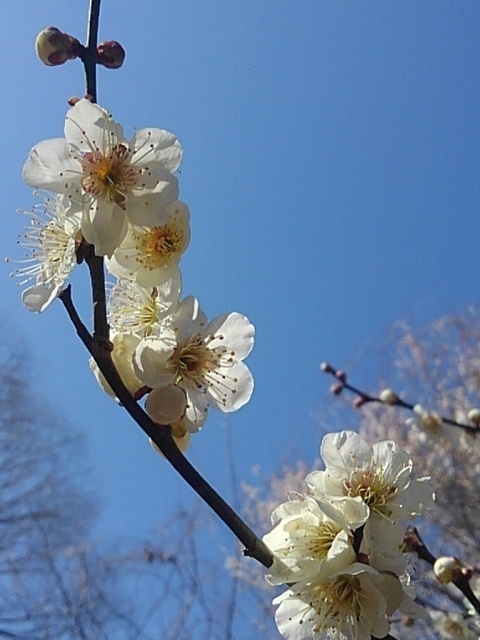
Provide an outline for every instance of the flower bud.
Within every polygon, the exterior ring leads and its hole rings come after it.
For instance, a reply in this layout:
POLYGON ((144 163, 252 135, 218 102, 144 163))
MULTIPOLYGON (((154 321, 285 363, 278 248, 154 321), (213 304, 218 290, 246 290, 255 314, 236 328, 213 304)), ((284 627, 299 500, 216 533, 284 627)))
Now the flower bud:
POLYGON ((69 35, 62 32, 55 27, 48 27, 40 32, 37 37, 35 45, 37 55, 42 62, 48 66, 57 66, 63 64, 67 61, 77 57, 81 46, 78 40, 69 35))
POLYGON ((338 384, 331 385, 330 390, 330 392, 334 395, 340 395, 344 388, 344 386, 342 383, 338 383, 338 384))
POLYGON ((413 408, 414 413, 418 416, 418 420, 423 428, 430 434, 437 434, 441 431, 443 424, 442 418, 438 413, 426 411, 421 404, 416 404, 413 408))
POLYGON ((125 57, 125 51, 118 41, 105 41, 107 42, 100 43, 97 48, 97 62, 107 68, 114 69, 120 68, 123 64, 125 57))
POLYGON ((168 425, 180 421, 185 413, 187 403, 185 391, 177 386, 172 385, 158 388, 151 391, 147 398, 145 407, 148 414, 156 423, 163 425, 168 425))
POLYGON ((383 390, 382 391, 379 396, 380 400, 384 403, 392 406, 398 404, 399 400, 398 396, 394 393, 392 389, 388 388, 387 388, 383 390))
POLYGON ((476 408, 472 408, 468 413, 468 420, 474 423, 475 425, 480 427, 480 409, 476 408))
POLYGON ((332 367, 328 362, 322 362, 320 365, 320 370, 325 373, 335 373, 335 371, 332 367))
POLYGON ((440 557, 435 561, 433 569, 436 576, 442 584, 447 584, 455 581, 462 576, 462 572, 463 566, 459 560, 455 557, 440 557))
POLYGON ((360 408, 369 401, 367 399, 365 396, 358 396, 354 399, 353 404, 354 408, 360 408))

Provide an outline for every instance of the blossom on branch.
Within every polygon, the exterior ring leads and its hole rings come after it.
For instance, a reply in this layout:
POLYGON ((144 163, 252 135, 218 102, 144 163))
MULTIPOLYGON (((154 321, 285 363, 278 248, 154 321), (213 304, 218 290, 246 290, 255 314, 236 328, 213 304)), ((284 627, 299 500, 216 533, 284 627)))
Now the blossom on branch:
POLYGON ((42 141, 32 148, 23 169, 23 179, 32 187, 45 189, 68 196, 70 213, 81 212, 81 230, 86 240, 95 246, 95 254, 111 256, 127 233, 127 222, 137 225, 151 227, 162 225, 168 220, 166 207, 178 198, 178 181, 172 174, 178 169, 182 155, 182 148, 173 134, 157 128, 139 129, 129 141, 125 138, 122 127, 116 123, 106 110, 86 99, 77 102, 67 113, 65 125, 65 137, 42 141))
MULTIPOLYGON (((325 471, 315 471, 307 476, 307 482, 315 493, 328 496, 335 501, 350 497, 360 497, 370 509, 370 516, 365 526, 364 537, 371 547, 370 552, 376 551, 377 561, 381 563, 383 558, 387 558, 387 563, 391 563, 393 558, 400 555, 398 549, 403 540, 405 522, 433 505, 433 491, 428 478, 411 479, 412 462, 408 453, 402 450, 392 441, 386 440, 370 446, 355 432, 343 431, 336 434, 328 434, 324 437, 321 448, 321 454, 326 466, 325 471)), ((384 568, 379 564, 377 568, 384 568)))
POLYGON ((176 384, 185 391, 187 398, 185 421, 190 432, 198 431, 206 419, 209 405, 227 413, 236 410, 249 401, 253 388, 253 377, 243 361, 252 350, 254 338, 254 328, 246 317, 236 312, 219 316, 209 323, 197 300, 190 296, 181 302, 169 325, 157 336, 150 336, 143 339, 134 352, 133 361, 137 376, 144 384, 153 389, 176 384))
POLYGON ((189 242, 190 236, 188 207, 180 201, 176 201, 166 207, 167 220, 164 224, 152 227, 141 227, 133 225, 129 225, 126 236, 115 251, 113 257, 106 260, 107 268, 113 275, 121 277, 127 274, 137 282, 139 286, 146 288, 160 285, 172 278, 179 273, 178 263, 189 242))
POLYGON ((23 262, 24 266, 16 268, 12 275, 22 277, 21 285, 33 280, 34 284, 24 290, 22 296, 23 303, 30 311, 42 312, 57 298, 76 264, 76 249, 81 240, 80 226, 78 217, 66 215, 65 202, 64 198, 58 196, 53 198, 47 197, 42 205, 36 205, 31 212, 20 211, 30 216, 30 226, 26 228, 26 233, 18 242, 26 251, 25 259, 14 262, 23 262))
POLYGON ((387 617, 394 613, 403 602, 404 594, 402 585, 396 577, 388 574, 382 574, 365 564, 356 562, 331 575, 324 581, 298 583, 273 601, 278 607, 275 618, 280 633, 288 640, 334 639, 339 640, 371 640, 371 636, 382 638, 387 635, 389 628, 387 617))
POLYGON ((133 333, 141 338, 151 335, 159 335, 165 326, 169 324, 173 314, 177 311, 181 289, 181 276, 179 270, 173 273, 171 278, 159 286, 147 288, 140 287, 136 282, 126 278, 122 278, 111 288, 108 303, 108 310, 109 322, 114 330, 121 333, 133 333))
POLYGON ((421 617, 425 612, 412 600, 404 555, 400 548, 405 528, 405 520, 417 514, 434 500, 426 478, 411 480, 412 464, 408 454, 391 441, 380 442, 370 447, 354 432, 344 431, 337 434, 328 434, 323 439, 321 451, 326 467, 325 471, 315 471, 306 477, 311 494, 297 494, 294 499, 276 508, 272 515, 273 530, 264 537, 264 541, 274 554, 275 559, 266 578, 272 584, 288 584, 290 589, 273 601, 277 604, 276 623, 283 636, 289 640, 370 640, 371 636, 382 638, 389 632, 389 617, 398 609, 410 617, 421 617))

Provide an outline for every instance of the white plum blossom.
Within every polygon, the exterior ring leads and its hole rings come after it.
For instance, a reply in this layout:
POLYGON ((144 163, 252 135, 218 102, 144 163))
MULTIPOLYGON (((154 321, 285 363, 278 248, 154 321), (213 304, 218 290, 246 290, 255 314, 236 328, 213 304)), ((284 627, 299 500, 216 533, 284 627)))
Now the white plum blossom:
POLYGON ((178 310, 171 320, 170 325, 163 330, 159 337, 150 336, 143 339, 134 352, 133 360, 137 376, 151 389, 174 384, 184 389, 187 396, 186 423, 191 432, 196 431, 202 426, 206 418, 209 405, 228 413, 237 410, 249 400, 253 389, 253 377, 243 361, 252 350, 254 339, 254 328, 246 317, 236 312, 219 316, 209 323, 195 298, 189 297, 180 303, 178 310))
POLYGON ((380 571, 392 570, 398 575, 405 571, 406 558, 400 551, 407 520, 421 513, 423 509, 431 506, 433 502, 433 492, 428 478, 411 479, 412 462, 408 453, 402 450, 392 441, 382 441, 370 446, 355 432, 343 431, 336 434, 328 434, 324 437, 321 448, 321 454, 326 467, 325 471, 314 471, 306 479, 314 494, 318 493, 333 500, 342 500, 346 497, 360 497, 370 509, 370 516, 364 528, 361 551, 369 557, 370 564, 380 571))
POLYGON ((32 148, 22 173, 25 182, 33 187, 46 189, 69 197, 71 212, 81 211, 81 227, 83 235, 88 242, 94 245, 96 254, 111 256, 127 232, 127 221, 136 225, 153 227, 164 224, 167 220, 166 207, 178 198, 178 181, 172 174, 179 166, 182 155, 182 148, 173 134, 157 128, 139 129, 129 141, 125 138, 122 127, 115 122, 105 109, 85 99, 77 102, 67 113, 65 125, 65 137, 42 141, 32 148))
POLYGON ((272 513, 273 530, 262 538, 280 562, 274 563, 266 577, 271 584, 289 584, 303 580, 311 580, 320 581, 344 567, 356 561, 356 553, 353 548, 353 530, 364 524, 369 514, 368 508, 362 500, 357 498, 346 501, 340 508, 307 495, 303 495, 279 506, 272 513))
POLYGON ((295 498, 277 507, 272 514, 273 530, 262 538, 275 556, 266 578, 273 585, 287 584, 290 589, 272 602, 277 605, 276 622, 280 632, 288 640, 370 640, 372 636, 381 638, 389 633, 389 617, 397 610, 412 618, 425 616, 425 611, 413 601, 414 593, 405 570, 405 556, 399 548, 403 538, 402 518, 414 515, 433 501, 432 492, 425 480, 413 481, 411 477, 412 465, 408 456, 391 441, 380 442, 370 447, 356 433, 345 431, 338 434, 327 434, 323 439, 321 451, 327 469, 310 473, 306 479, 311 494, 296 494, 295 498))
POLYGON ((446 428, 441 416, 436 412, 432 411, 428 411, 420 404, 416 404, 413 408, 415 416, 406 420, 407 426, 412 427, 418 431, 420 442, 425 442, 428 440, 434 441, 440 439, 447 439, 452 435, 453 429, 446 428))
POLYGON ((181 276, 180 271, 176 269, 170 279, 166 281, 159 286, 147 288, 142 288, 134 281, 124 278, 120 279, 110 290, 108 301, 108 309, 109 321, 113 329, 120 333, 134 333, 142 338, 149 335, 158 335, 166 324, 171 320, 172 316, 177 310, 181 288, 181 276))
POLYGON ((20 211, 30 215, 30 225, 26 230, 25 235, 19 240, 19 244, 27 251, 23 260, 15 260, 16 264, 22 262, 24 266, 16 268, 12 275, 21 277, 20 286, 32 280, 35 282, 23 291, 22 301, 29 310, 36 312, 42 312, 57 298, 76 264, 76 248, 82 237, 79 231, 79 219, 73 216, 67 217, 64 204, 64 199, 60 197, 53 198, 47 197, 43 204, 33 207, 31 212, 20 211))
POLYGON ((280 633, 288 640, 371 640, 371 636, 381 638, 388 634, 389 626, 387 618, 400 606, 404 598, 403 588, 398 578, 389 574, 382 574, 366 564, 356 562, 332 574, 325 581, 300 582, 274 600, 273 604, 278 605, 275 618, 280 633))
POLYGON ((315 471, 306 478, 313 491, 334 499, 359 496, 369 507, 371 514, 366 526, 364 535, 369 543, 375 547, 382 544, 392 547, 392 551, 402 541, 404 530, 402 524, 433 504, 433 492, 428 478, 411 479, 412 462, 408 453, 400 449, 396 443, 388 440, 369 445, 356 433, 351 431, 344 431, 334 434, 328 434, 324 437, 321 448, 321 454, 326 467, 325 471, 315 471))
POLYGON ((176 201, 166 207, 167 220, 162 225, 151 227, 141 227, 133 225, 129 225, 127 233, 111 259, 107 259, 107 268, 114 275, 121 277, 126 273, 137 282, 139 286, 146 288, 158 286, 177 275, 179 271, 178 262, 189 244, 190 235, 188 207, 180 201, 176 201))

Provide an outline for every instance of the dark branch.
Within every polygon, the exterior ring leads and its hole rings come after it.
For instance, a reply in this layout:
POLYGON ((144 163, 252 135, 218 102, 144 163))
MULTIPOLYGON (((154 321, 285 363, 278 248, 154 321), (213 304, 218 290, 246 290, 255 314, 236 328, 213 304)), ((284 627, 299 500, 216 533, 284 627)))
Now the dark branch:
MULTIPOLYGON (((388 404, 391 406, 398 406, 413 412, 415 405, 406 401, 400 397, 396 395, 396 401, 392 403, 385 402, 379 397, 367 393, 347 382, 347 374, 342 370, 337 370, 328 363, 321 364, 321 370, 325 373, 332 376, 337 380, 336 384, 332 386, 331 391, 336 395, 340 395, 344 389, 356 395, 355 406, 360 407, 365 404, 372 403, 388 404)), ((467 431, 476 432, 480 431, 478 427, 470 424, 465 424, 444 416, 440 416, 443 423, 466 430, 467 431)))
POLYGON ((91 98, 93 102, 97 101, 96 71, 97 55, 97 47, 100 9, 101 0, 91 0, 90 4, 88 20, 87 39, 87 45, 82 58, 85 69, 86 87, 86 92, 91 98))
POLYGON ((112 362, 110 349, 105 347, 105 343, 98 343, 90 334, 81 321, 71 299, 71 290, 69 286, 60 296, 70 318, 75 327, 80 338, 97 363, 99 368, 121 404, 140 427, 153 441, 159 448, 166 458, 192 488, 211 508, 245 546, 244 555, 252 557, 266 567, 272 566, 273 556, 267 547, 210 485, 202 477, 178 449, 172 436, 170 427, 153 422, 150 418, 137 403, 124 385, 112 362))
MULTIPOLYGON (((407 534, 412 537, 410 543, 413 539, 413 546, 409 547, 409 550, 415 551, 421 559, 425 561, 433 567, 437 558, 428 550, 416 527, 409 527, 407 534)), ((477 613, 480 614, 480 602, 473 592, 470 586, 468 577, 462 575, 451 583, 459 590, 472 605, 477 613)))

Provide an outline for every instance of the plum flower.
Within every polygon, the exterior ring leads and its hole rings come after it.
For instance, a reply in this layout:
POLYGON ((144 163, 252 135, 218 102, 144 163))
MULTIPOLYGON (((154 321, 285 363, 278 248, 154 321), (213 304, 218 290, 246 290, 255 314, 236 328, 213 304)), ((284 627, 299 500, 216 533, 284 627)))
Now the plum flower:
POLYGON ((209 323, 195 298, 189 297, 180 303, 177 313, 171 319, 170 325, 162 331, 159 337, 151 336, 143 339, 134 352, 133 361, 137 376, 151 389, 175 384, 185 390, 187 398, 187 406, 184 419, 190 432, 197 431, 204 423, 210 405, 224 412, 236 411, 249 400, 253 389, 253 379, 249 370, 242 361, 250 352, 253 346, 254 329, 246 317, 236 312, 219 316, 209 323))
POLYGON ((130 279, 122 278, 111 288, 108 303, 109 322, 115 331, 123 333, 134 333, 142 338, 151 335, 158 335, 171 319, 173 313, 177 310, 181 288, 181 278, 179 270, 175 270, 170 279, 159 286, 144 289, 130 279))
POLYGON ((334 639, 339 640, 370 640, 372 636, 379 638, 386 636, 389 630, 388 617, 402 604, 404 597, 403 587, 397 577, 387 574, 381 574, 371 567, 361 563, 353 563, 329 576, 328 580, 298 583, 273 601, 278 607, 275 618, 280 633, 288 640, 334 639))
POLYGON ((81 230, 86 240, 94 245, 97 255, 112 255, 127 232, 127 221, 137 225, 152 227, 166 222, 166 206, 178 198, 178 182, 172 174, 179 166, 183 150, 173 134, 157 128, 142 129, 136 132, 129 142, 124 136, 123 130, 103 108, 85 99, 77 102, 67 113, 65 125, 65 137, 41 141, 31 151, 23 169, 23 178, 30 186, 47 189, 60 194, 66 194, 70 201, 70 212, 82 211, 81 230))
POLYGON ((21 285, 33 280, 34 284, 24 290, 22 296, 23 303, 30 310, 36 312, 43 312, 61 292, 65 283, 76 264, 76 251, 77 245, 81 238, 78 219, 71 216, 67 218, 64 205, 64 201, 60 196, 55 199, 45 198, 43 205, 36 205, 31 212, 20 212, 30 215, 30 223, 23 238, 19 240, 19 244, 26 250, 26 257, 21 261, 25 266, 17 268, 11 275, 22 277, 21 285))
POLYGON ((107 268, 112 274, 120 277, 127 272, 142 287, 148 288, 160 285, 175 276, 178 272, 178 263, 189 242, 190 236, 188 207, 180 201, 176 201, 166 207, 167 220, 164 224, 152 227, 142 227, 129 225, 127 233, 120 245, 115 251, 112 259, 107 260, 107 268))
POLYGON ((307 482, 323 495, 340 497, 347 496, 353 497, 360 496, 369 507, 372 513, 386 520, 400 519, 405 520, 420 513, 423 508, 428 508, 433 502, 433 493, 426 477, 411 482, 412 462, 407 452, 402 450, 392 441, 382 441, 370 446, 355 432, 343 431, 335 434, 327 434, 322 441, 321 454, 326 466, 325 471, 316 471, 307 476, 307 482))
POLYGON ((266 579, 272 584, 291 584, 304 580, 317 582, 356 561, 356 554, 353 548, 353 530, 363 525, 369 516, 368 507, 358 498, 346 501, 338 508, 326 502, 307 495, 298 495, 299 499, 294 499, 277 507, 272 514, 273 530, 263 537, 264 542, 272 551, 280 562, 274 562, 266 579))
POLYGON ((314 471, 306 479, 314 494, 318 493, 334 500, 341 500, 347 497, 360 497, 370 509, 370 516, 364 528, 364 544, 372 564, 381 570, 394 566, 398 573, 404 564, 398 549, 403 539, 405 521, 417 515, 433 504, 433 492, 428 478, 411 479, 412 462, 407 452, 402 450, 392 441, 382 441, 370 446, 355 432, 343 431, 336 434, 328 434, 324 437, 321 448, 321 454, 326 466, 325 471, 314 471))

